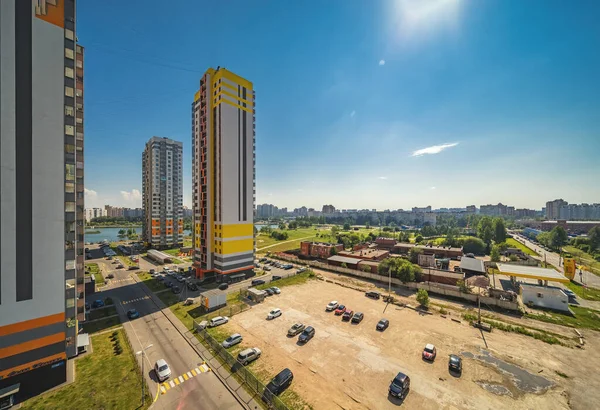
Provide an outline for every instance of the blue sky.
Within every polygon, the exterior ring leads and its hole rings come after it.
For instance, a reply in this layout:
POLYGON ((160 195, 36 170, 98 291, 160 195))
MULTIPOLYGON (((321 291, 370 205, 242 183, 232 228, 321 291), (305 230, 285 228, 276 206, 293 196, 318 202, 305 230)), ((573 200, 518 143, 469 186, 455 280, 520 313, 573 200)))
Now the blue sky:
POLYGON ((146 141, 153 135, 170 137, 184 143, 184 204, 191 207, 191 103, 202 74, 209 67, 223 66, 252 81, 256 92, 256 169, 257 203, 272 203, 281 207, 318 206, 328 202, 339 208, 405 209, 414 206, 453 207, 501 202, 519 207, 541 208, 547 200, 561 197, 572 203, 600 201, 600 81, 600 27, 597 23, 600 1, 569 2, 545 0, 497 0, 475 1, 445 0, 209 1, 177 0, 169 1, 78 1, 78 37, 85 50, 86 206, 116 205, 141 207, 141 155, 146 141))

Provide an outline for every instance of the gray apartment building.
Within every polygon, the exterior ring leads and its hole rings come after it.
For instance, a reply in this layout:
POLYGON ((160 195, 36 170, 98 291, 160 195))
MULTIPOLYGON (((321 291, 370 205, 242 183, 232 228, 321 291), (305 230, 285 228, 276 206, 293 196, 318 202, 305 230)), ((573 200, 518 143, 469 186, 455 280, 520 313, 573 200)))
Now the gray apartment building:
POLYGON ((0 0, 0 185, 2 194, 0 204, 0 393, 0 405, 12 401, 19 402, 64 382, 66 378, 66 359, 77 354, 78 322, 84 319, 84 273, 83 90, 83 48, 76 44, 76 23, 75 0, 0 0))
POLYGON ((183 246, 183 204, 182 171, 182 143, 168 138, 155 136, 148 141, 142 156, 142 185, 143 193, 142 198, 144 214, 143 223, 143 239, 151 248, 163 249, 183 246))

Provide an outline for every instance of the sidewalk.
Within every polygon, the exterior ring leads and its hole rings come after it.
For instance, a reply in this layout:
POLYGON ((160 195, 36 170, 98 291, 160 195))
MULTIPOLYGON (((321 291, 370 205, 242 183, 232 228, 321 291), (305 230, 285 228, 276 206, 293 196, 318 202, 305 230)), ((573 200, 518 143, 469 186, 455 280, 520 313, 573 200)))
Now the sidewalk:
POLYGON ((133 275, 135 281, 142 286, 145 292, 162 311, 172 324, 184 337, 200 357, 203 360, 209 365, 218 379, 230 390, 233 395, 237 397, 244 407, 248 409, 252 409, 263 408, 254 399, 228 371, 220 363, 205 347, 194 335, 191 330, 186 328, 183 324, 168 307, 164 304, 162 300, 151 291, 147 287, 136 275, 133 275))

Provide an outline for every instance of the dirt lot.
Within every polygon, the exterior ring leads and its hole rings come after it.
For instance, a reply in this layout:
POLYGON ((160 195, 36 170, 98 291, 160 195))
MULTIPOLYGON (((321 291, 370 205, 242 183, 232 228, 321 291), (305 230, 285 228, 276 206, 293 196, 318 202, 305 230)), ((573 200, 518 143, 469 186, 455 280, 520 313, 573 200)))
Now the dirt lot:
POLYGON ((600 338, 596 332, 586 332, 586 350, 549 345, 526 336, 495 331, 484 336, 489 348, 486 352, 482 333, 464 323, 460 324, 438 315, 422 315, 410 309, 390 305, 383 314, 385 303, 366 298, 361 292, 316 280, 300 286, 284 287, 280 295, 270 297, 266 302, 232 318, 227 325, 217 328, 221 332, 240 332, 245 339, 235 350, 247 347, 259 347, 264 355, 252 366, 259 372, 273 374, 287 366, 295 373, 292 388, 316 409, 372 409, 393 408, 402 403, 388 397, 387 391, 390 381, 399 370, 411 377, 411 391, 403 404, 404 408, 447 409, 461 408, 474 409, 524 408, 562 409, 567 408, 594 408, 600 401, 600 377, 595 369, 600 360, 600 338), (358 325, 342 322, 340 317, 324 310, 329 300, 335 300, 365 314, 365 319, 358 325), (298 346, 296 338, 286 337, 287 329, 297 321, 316 328, 316 336, 304 346, 298 346), (464 368, 462 377, 451 376, 447 369, 447 357, 449 353, 462 354, 464 368), (421 360, 421 351, 426 343, 434 343, 439 351, 433 364, 421 360), (390 327, 383 333, 375 331, 376 322, 383 317, 390 319, 390 327), (272 321, 265 320, 268 311, 275 307, 281 308, 284 315, 272 321))

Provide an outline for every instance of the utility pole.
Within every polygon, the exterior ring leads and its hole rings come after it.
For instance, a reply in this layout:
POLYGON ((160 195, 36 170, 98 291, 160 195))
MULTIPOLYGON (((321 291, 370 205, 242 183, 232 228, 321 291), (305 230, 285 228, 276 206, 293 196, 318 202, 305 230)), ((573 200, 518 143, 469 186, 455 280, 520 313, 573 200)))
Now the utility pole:
POLYGON ((145 401, 145 397, 144 384, 145 386, 144 377, 144 365, 145 351, 151 347, 153 346, 153 344, 149 344, 144 348, 136 353, 136 355, 141 355, 142 366, 141 367, 141 381, 142 401, 142 408, 144 405, 145 401))

